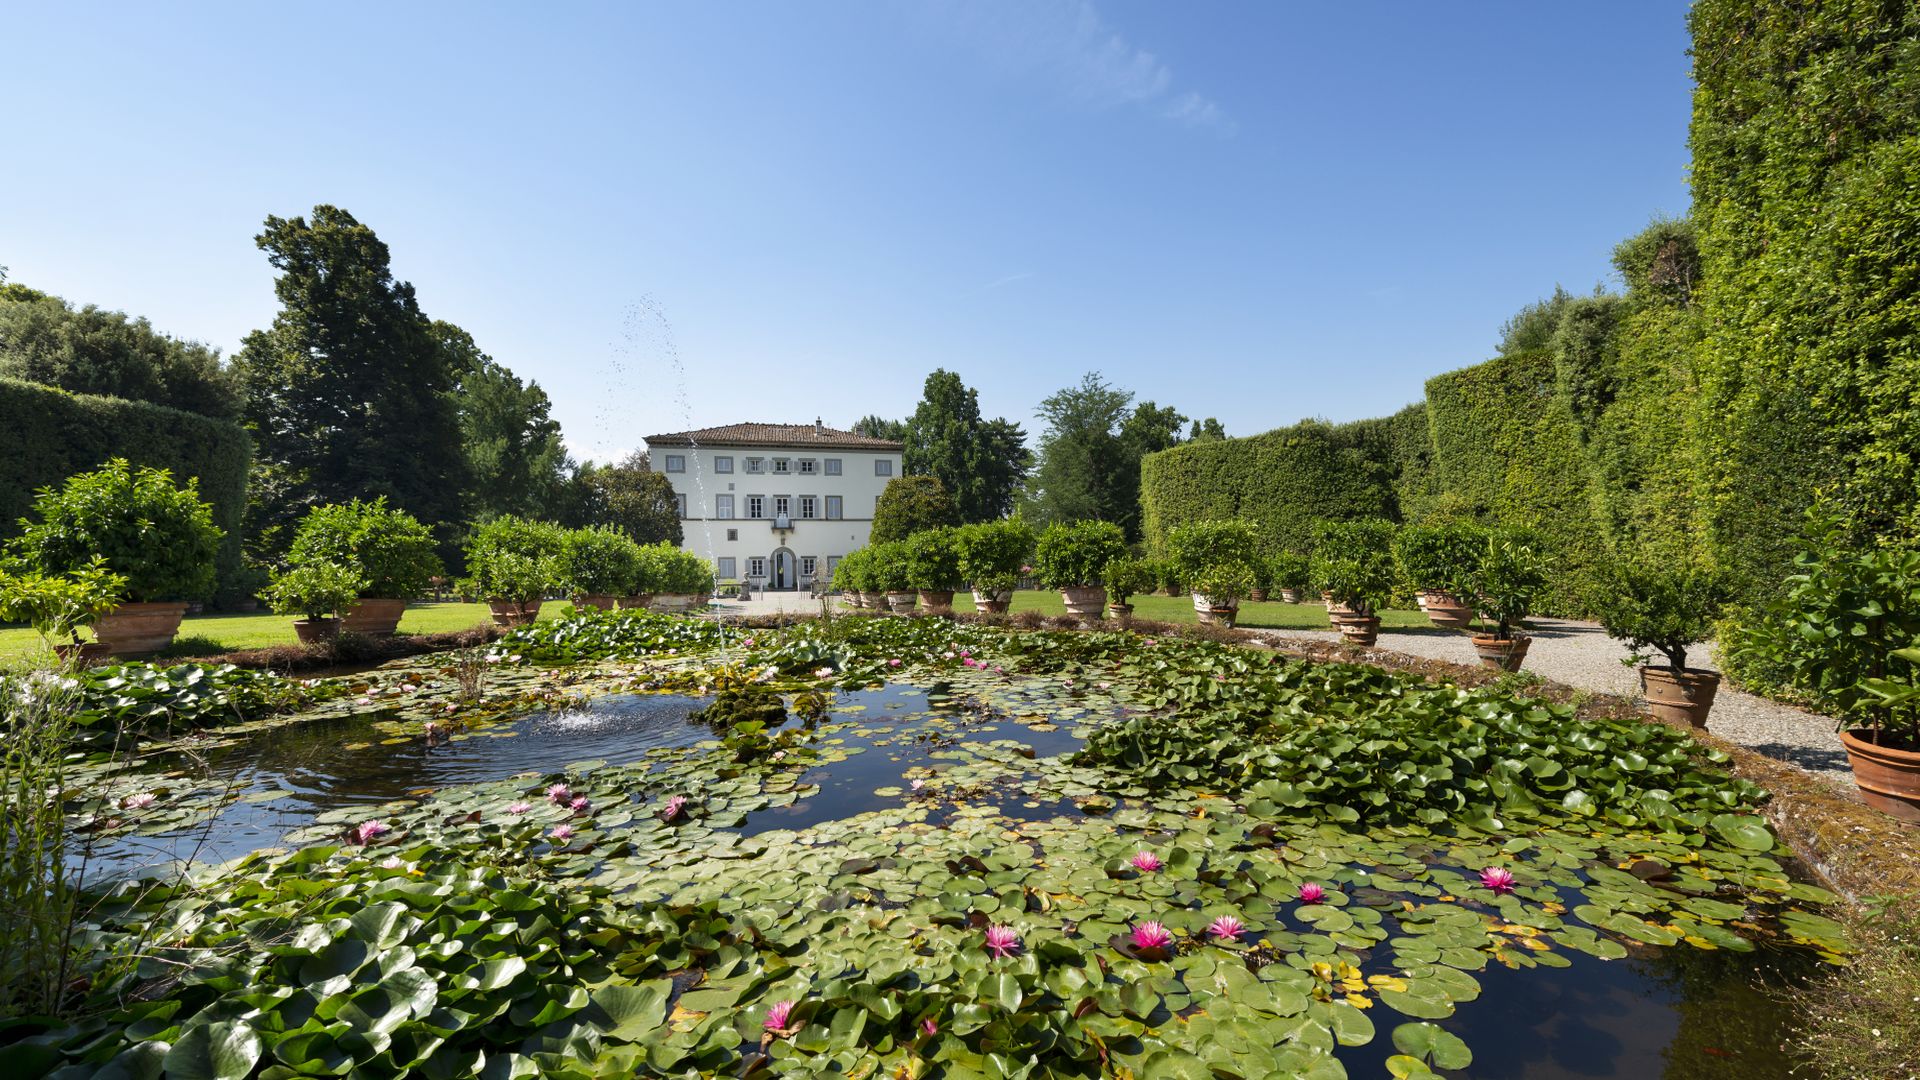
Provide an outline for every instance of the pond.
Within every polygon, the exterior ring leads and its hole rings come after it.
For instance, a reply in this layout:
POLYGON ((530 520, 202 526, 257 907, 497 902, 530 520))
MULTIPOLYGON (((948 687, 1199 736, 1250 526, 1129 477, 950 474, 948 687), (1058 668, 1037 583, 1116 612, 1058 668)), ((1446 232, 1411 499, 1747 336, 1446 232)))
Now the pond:
MULTIPOLYGON (((1111 665, 886 665, 887 676, 823 686, 734 663, 716 675, 681 654, 669 666, 567 675, 568 693, 449 721, 451 689, 400 665, 309 716, 196 734, 101 780, 118 791, 157 791, 167 813, 102 831, 91 873, 150 874, 172 859, 220 862, 272 847, 303 852, 236 868, 263 903, 340 883, 337 936, 382 893, 412 907, 454 902, 475 872, 529 874, 510 906, 559 925, 568 896, 607 898, 612 922, 635 919, 663 938, 594 980, 619 976, 675 1002, 665 1043, 636 1035, 631 1048, 660 1072, 807 1071, 817 1057, 849 1064, 877 1046, 848 1015, 926 1017, 948 1072, 992 1076, 994 1044, 1024 1054, 1059 1038, 1094 1039, 1151 1075, 1187 1076, 1204 1059, 1217 1075, 1759 1078, 1789 1077, 1787 989, 1840 946, 1806 903, 1822 897, 1730 824, 1745 847, 1595 819, 1561 828, 1495 822, 1351 827, 1281 808, 1295 793, 1250 774, 1232 800, 1200 778, 1169 788, 1116 763, 1114 729, 1143 730, 1180 712, 1111 665), (799 1001, 789 1036, 761 1031, 779 997, 799 1001), (1018 939, 1004 959, 982 952, 982 933, 1003 924, 1018 939), (1163 922, 1172 935, 1165 949, 1127 936, 1163 922), (1512 866, 1511 884, 1484 885, 1486 867, 1512 866), (750 716, 772 699, 779 714, 762 729, 750 716)), ((442 976, 440 994, 535 994, 512 1015, 551 1018, 520 1054, 591 1023, 557 971, 517 989, 490 976, 442 976)), ((359 962, 398 947, 416 964, 468 963, 434 943, 376 929, 359 962)), ((1173 761, 1177 748, 1147 736, 1136 750, 1173 761)), ((473 894, 481 912, 515 880, 473 894)), ((612 1009, 605 1037, 638 1028, 612 1009)), ((1311 672, 1315 693, 1340 683, 1311 672)), ((527 684, 557 678, 522 667, 527 684)))

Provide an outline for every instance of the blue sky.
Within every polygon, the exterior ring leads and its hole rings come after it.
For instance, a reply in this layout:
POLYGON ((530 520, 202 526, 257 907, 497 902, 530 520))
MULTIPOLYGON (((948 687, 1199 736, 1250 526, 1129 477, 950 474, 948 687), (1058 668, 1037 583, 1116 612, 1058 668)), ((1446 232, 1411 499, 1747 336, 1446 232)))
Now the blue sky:
POLYGON ((15 281, 150 317, 160 329, 231 349, 274 314, 271 269, 251 241, 263 217, 335 202, 378 230, 430 314, 465 326, 495 358, 547 388, 575 452, 606 459, 655 431, 747 420, 850 422, 861 414, 910 412, 926 372, 944 365, 980 389, 984 409, 1029 424, 1036 401, 1093 368, 1146 397, 1248 434, 1316 415, 1339 420, 1382 414, 1419 398, 1426 377, 1484 358, 1512 310, 1561 283, 1578 292, 1611 278, 1610 247, 1656 214, 1685 210, 1689 86, 1683 4, 1171 4, 1099 0, 926 3, 8 5, 8 135, 0 143, 0 257, 15 281))

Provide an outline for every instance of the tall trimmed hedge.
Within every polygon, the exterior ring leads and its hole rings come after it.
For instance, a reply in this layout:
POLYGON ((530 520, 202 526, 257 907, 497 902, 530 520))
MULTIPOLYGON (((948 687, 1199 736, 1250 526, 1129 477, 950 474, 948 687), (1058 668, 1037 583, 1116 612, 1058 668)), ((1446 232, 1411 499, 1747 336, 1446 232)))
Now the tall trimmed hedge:
POLYGON ((1492 525, 1536 529, 1557 566, 1548 590, 1536 607, 1544 613, 1579 613, 1583 578, 1601 564, 1606 547, 1601 522, 1595 519, 1596 496, 1572 411, 1560 391, 1553 355, 1533 352, 1501 357, 1476 366, 1437 376, 1427 382, 1427 402, 1433 438, 1433 474, 1438 487, 1466 503, 1476 518, 1492 525))
POLYGON ((1309 421, 1258 436, 1187 444, 1143 457, 1141 493, 1144 537, 1151 551, 1164 552, 1169 534, 1178 526, 1196 521, 1241 519, 1252 522, 1272 555, 1281 550, 1307 550, 1314 521, 1397 516, 1393 460, 1380 449, 1392 441, 1381 431, 1309 421))
POLYGON ((123 457, 135 465, 170 469, 177 479, 197 478, 200 496, 213 506, 214 523, 224 530, 218 569, 219 588, 228 589, 238 580, 242 521, 251 453, 250 439, 238 425, 165 406, 108 397, 73 394, 29 382, 0 378, 0 432, 6 432, 7 451, 0 454, 0 539, 17 535, 38 488, 61 485, 69 476, 97 468, 112 457, 123 457))
POLYGON ((1699 296, 1707 329, 1700 355, 1702 445, 1710 537, 1724 565, 1744 577, 1749 600, 1778 589, 1803 510, 1820 492, 1833 500, 1856 544, 1920 533, 1920 10, 1908 0, 1871 0, 1810 4, 1780 0, 1697 0, 1690 12, 1696 85, 1690 138, 1694 208, 1703 265, 1699 296))

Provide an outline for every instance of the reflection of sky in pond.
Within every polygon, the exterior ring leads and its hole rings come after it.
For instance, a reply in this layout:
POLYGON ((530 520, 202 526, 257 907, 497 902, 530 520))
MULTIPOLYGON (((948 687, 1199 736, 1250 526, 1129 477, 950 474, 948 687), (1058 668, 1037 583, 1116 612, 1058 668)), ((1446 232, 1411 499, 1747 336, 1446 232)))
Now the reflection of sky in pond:
MULTIPOLYGON (((634 764, 655 750, 682 748, 716 737, 708 727, 687 720, 703 701, 674 695, 608 695, 579 710, 535 713, 431 744, 417 735, 398 737, 365 718, 333 719, 271 727, 239 743, 209 751, 203 765, 175 757, 152 761, 152 770, 190 769, 250 797, 229 805, 217 822, 164 837, 113 839, 102 849, 110 864, 125 870, 190 857, 213 863, 273 845, 327 811, 423 798, 431 790, 528 774, 561 773, 580 761, 634 764)), ((1467 1075, 1496 1080, 1568 1080, 1665 1077, 1669 1080, 1787 1080, 1789 1064, 1777 1050, 1785 1036, 1787 1009, 1764 985, 1779 985, 1802 960, 1763 950, 1758 956, 1677 948, 1637 949, 1634 959, 1608 962, 1566 949, 1571 967, 1513 971, 1496 964, 1477 974, 1482 995, 1437 1024, 1464 1038, 1475 1054, 1467 1075)), ((1001 715, 982 714, 909 685, 834 696, 831 737, 864 751, 811 769, 801 779, 821 789, 811 797, 749 814, 743 832, 802 828, 911 800, 909 773, 959 764, 942 754, 958 743, 1009 740, 1047 758, 1079 747, 1070 719, 1049 732, 1001 715)), ((1380 1004, 1368 1012, 1378 1030, 1369 1045, 1337 1051, 1352 1078, 1386 1076, 1394 1026, 1411 1020, 1380 1004)), ((1079 813, 1066 799, 1027 806, 1028 794, 1012 788, 964 794, 962 802, 991 804, 1010 818, 1029 820, 1079 813)), ((950 812, 943 796, 926 820, 942 826, 950 812)))

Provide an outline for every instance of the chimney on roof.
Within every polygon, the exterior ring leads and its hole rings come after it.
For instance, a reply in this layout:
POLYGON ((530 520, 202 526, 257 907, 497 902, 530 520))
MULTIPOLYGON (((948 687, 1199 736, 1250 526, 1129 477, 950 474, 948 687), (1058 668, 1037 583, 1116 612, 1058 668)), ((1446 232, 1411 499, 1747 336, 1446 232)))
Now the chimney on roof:
POLYGON ((821 418, 817 416, 815 423, 815 431, 816 437, 824 437, 824 432, 823 424, 821 418))

